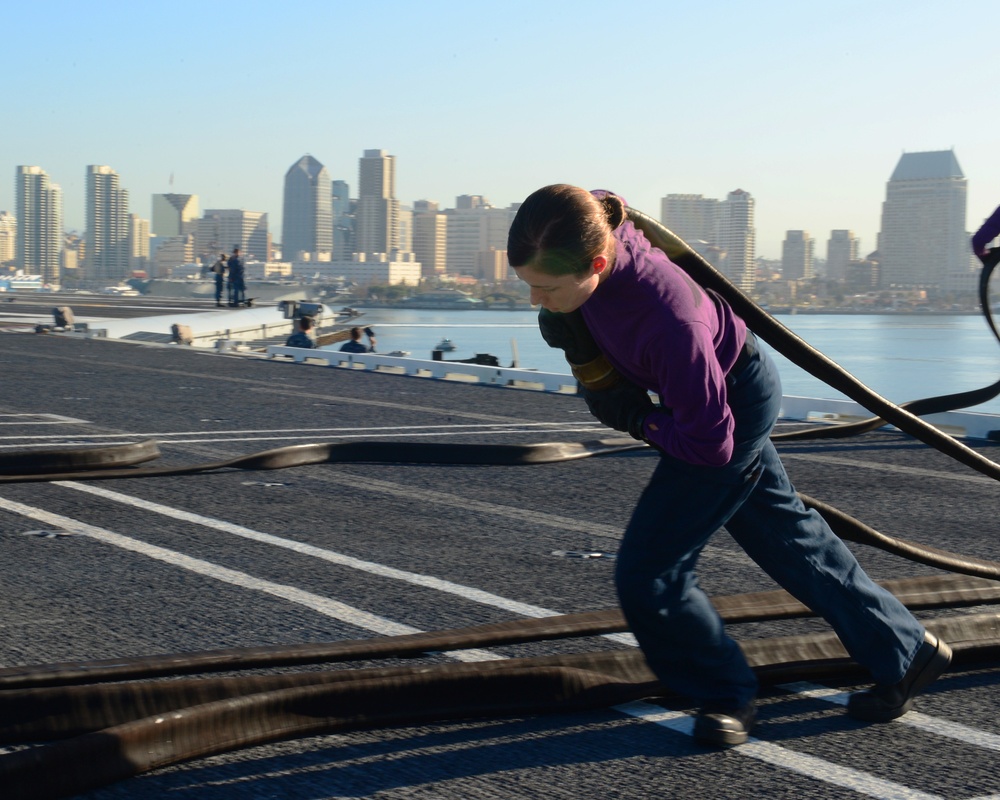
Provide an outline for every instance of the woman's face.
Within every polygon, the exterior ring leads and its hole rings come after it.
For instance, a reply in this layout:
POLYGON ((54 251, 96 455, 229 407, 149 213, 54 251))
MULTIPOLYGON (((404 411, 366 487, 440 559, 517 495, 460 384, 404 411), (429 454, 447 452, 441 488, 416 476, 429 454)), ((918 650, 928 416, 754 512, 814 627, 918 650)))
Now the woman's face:
POLYGON ((550 312, 569 313, 579 308, 593 293, 596 289, 606 265, 605 257, 597 257, 586 273, 576 274, 553 275, 540 271, 531 264, 514 268, 518 278, 530 286, 530 301, 532 305, 540 305, 550 312))

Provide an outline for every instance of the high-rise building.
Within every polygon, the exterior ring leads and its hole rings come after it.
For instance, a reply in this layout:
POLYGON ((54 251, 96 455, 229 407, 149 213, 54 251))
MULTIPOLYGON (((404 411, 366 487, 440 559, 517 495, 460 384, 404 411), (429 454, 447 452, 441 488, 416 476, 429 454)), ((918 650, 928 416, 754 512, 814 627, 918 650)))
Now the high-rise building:
POLYGON ((835 281, 845 281, 847 277, 849 264, 859 259, 860 241, 851 230, 832 230, 827 245, 826 268, 826 278, 835 281))
POLYGON ((342 180, 334 180, 331 184, 331 193, 333 228, 332 246, 333 250, 332 261, 338 262, 349 261, 352 253, 356 252, 355 239, 355 209, 349 195, 349 184, 342 180))
POLYGON ((438 201, 420 200, 414 203, 413 218, 413 247, 417 260, 422 264, 422 276, 426 277, 443 274, 447 271, 447 242, 448 216, 440 211, 438 201))
POLYGON ((809 235, 808 231, 798 230, 788 230, 782 245, 782 275, 785 280, 811 280, 814 276, 814 256, 815 240, 809 235))
POLYGON ((718 237, 719 201, 715 199, 693 194, 671 194, 661 198, 661 221, 663 225, 690 244, 699 241, 714 243, 718 237))
POLYGON ((169 194, 153 194, 152 199, 152 235, 160 237, 172 237, 185 235, 193 232, 199 215, 199 199, 197 195, 167 193, 169 194))
POLYGON ((45 282, 58 282, 60 274, 59 267, 63 240, 62 225, 62 194, 59 186, 51 183, 46 172, 37 166, 18 166, 16 170, 17 222, 16 251, 16 266, 30 274, 40 274, 45 282))
POLYGON ((485 197, 464 195, 457 198, 456 208, 444 211, 447 218, 447 238, 446 242, 447 268, 450 274, 465 275, 492 280, 491 276, 485 275, 482 266, 484 262, 480 254, 498 251, 506 252, 507 239, 515 211, 511 208, 494 208, 485 197))
POLYGON ((136 214, 129 214, 129 230, 127 246, 130 272, 141 271, 147 271, 150 258, 150 222, 140 217, 136 214))
POLYGON ((391 253, 400 249, 398 224, 399 204, 395 197, 395 157, 387 154, 382 150, 366 150, 359 162, 359 193, 355 219, 356 253, 391 253))
POLYGON ((315 259, 321 253, 329 255, 333 248, 333 222, 331 180, 325 167, 311 155, 305 155, 288 169, 284 183, 283 218, 281 249, 285 261, 296 261, 307 255, 315 259))
POLYGON ((117 282, 125 280, 130 274, 129 265, 128 238, 130 230, 128 192, 119 186, 119 174, 107 165, 88 165, 86 176, 86 192, 85 271, 87 279, 100 282, 117 282))
POLYGON ((727 195, 726 199, 720 203, 718 243, 725 253, 721 269, 731 282, 747 293, 753 292, 755 282, 755 249, 754 200, 749 193, 740 188, 727 195))
POLYGON ((973 266, 966 223, 967 182, 953 150, 903 153, 887 185, 878 244, 881 287, 963 289, 971 285, 973 266))
POLYGON ((198 223, 195 238, 195 255, 214 259, 221 252, 229 253, 235 247, 239 247, 243 256, 246 261, 271 261, 271 241, 268 229, 268 218, 266 212, 258 212, 239 209, 207 209, 198 223))
POLYGON ((0 265, 14 264, 16 257, 17 223, 16 217, 12 214, 6 211, 0 211, 0 265))

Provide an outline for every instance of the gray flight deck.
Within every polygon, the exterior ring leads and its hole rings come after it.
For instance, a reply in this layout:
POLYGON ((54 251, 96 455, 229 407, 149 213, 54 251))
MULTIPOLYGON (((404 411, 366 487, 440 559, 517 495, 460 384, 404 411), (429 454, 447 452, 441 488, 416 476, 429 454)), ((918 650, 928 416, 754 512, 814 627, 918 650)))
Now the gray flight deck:
MULTIPOLYGON (((0 667, 185 652, 228 647, 335 641, 615 607, 612 554, 631 510, 657 460, 654 451, 642 450, 534 466, 329 464, 263 472, 235 471, 142 479, 0 485, 0 667)), ((441 800, 532 798, 942 798, 968 800, 1000 797, 999 665, 955 667, 919 699, 916 713, 888 725, 864 725, 847 718, 837 701, 850 685, 787 686, 763 692, 754 743, 726 752, 702 750, 690 740, 690 706, 676 698, 596 711, 432 724, 313 737, 252 748, 171 767, 81 795, 92 800, 152 798, 433 798, 441 800)), ((156 439, 165 465, 197 464, 294 444, 360 441, 496 444, 584 441, 618 436, 596 423, 576 396, 336 368, 193 348, 12 332, 0 336, 0 453, 73 444, 106 445, 156 439)), ((884 430, 852 439, 779 444, 796 487, 886 533, 984 559, 1000 560, 1000 486, 899 433, 884 430)), ((702 584, 713 595, 775 588, 722 531, 701 559, 702 584)), ((871 575, 880 579, 939 573, 869 548, 853 546, 871 575)), ((604 640, 553 642, 495 648, 495 657, 623 646, 604 640)), ((822 621, 799 620, 732 627, 739 639, 824 630, 822 621)), ((970 440, 969 445, 996 462, 1000 443, 970 440)))

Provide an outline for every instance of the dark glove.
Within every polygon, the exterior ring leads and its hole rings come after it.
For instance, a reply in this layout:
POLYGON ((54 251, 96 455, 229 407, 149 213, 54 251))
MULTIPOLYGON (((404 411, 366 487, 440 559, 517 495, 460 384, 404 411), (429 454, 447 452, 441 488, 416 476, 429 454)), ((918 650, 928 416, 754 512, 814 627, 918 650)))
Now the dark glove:
POLYGON ((621 378, 602 353, 586 325, 581 312, 576 310, 567 314, 552 312, 542 308, 539 312, 539 327, 542 337, 550 347, 562 349, 574 375, 584 388, 590 390, 604 390, 616 384, 621 378))
POLYGON ((616 430, 627 433, 635 439, 644 440, 643 424, 647 415, 656 408, 646 390, 619 377, 618 383, 610 389, 598 390, 582 389, 582 393, 590 411, 602 423, 616 430))

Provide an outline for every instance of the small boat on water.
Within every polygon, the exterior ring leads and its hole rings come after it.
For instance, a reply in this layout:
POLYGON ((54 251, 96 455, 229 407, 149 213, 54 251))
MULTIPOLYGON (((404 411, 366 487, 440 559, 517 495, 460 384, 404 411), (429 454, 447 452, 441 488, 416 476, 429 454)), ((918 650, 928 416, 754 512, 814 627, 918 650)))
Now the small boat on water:
POLYGON ((408 357, 412 354, 410 351, 402 350, 395 350, 390 352, 383 354, 392 357, 408 357))
POLYGON ((443 338, 435 347, 434 350, 448 352, 455 351, 457 348, 451 339, 447 338, 443 338))

